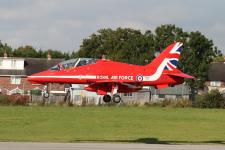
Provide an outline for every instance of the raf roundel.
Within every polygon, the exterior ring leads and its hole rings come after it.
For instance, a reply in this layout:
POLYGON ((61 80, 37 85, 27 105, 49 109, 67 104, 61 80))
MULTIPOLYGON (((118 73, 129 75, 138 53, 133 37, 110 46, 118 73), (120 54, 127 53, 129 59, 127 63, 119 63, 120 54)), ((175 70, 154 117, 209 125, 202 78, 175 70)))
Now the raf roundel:
POLYGON ((137 82, 138 81, 143 81, 143 76, 139 75, 136 77, 137 82))

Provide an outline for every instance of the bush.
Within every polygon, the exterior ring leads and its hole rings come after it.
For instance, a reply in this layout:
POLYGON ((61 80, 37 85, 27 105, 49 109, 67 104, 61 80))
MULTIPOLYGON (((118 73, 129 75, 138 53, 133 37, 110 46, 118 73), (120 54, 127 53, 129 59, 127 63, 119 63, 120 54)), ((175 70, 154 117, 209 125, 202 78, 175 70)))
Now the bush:
POLYGON ((176 107, 183 107, 181 108, 188 107, 192 107, 192 101, 188 99, 180 99, 182 100, 177 100, 176 107))
POLYGON ((39 95, 39 97, 42 93, 43 92, 39 89, 32 89, 34 90, 30 90, 30 94, 33 95, 39 95))
POLYGON ((165 107, 180 107, 178 108, 183 107, 181 108, 187 107, 191 107, 192 105, 192 101, 187 99, 180 99, 176 100, 170 99, 164 99, 164 100, 156 102, 150 103, 146 103, 145 106, 150 106, 165 107))
POLYGON ((10 100, 8 95, 0 95, 0 105, 9 105, 10 104, 10 100))
POLYGON ((217 90, 211 90, 210 92, 205 94, 196 96, 195 100, 193 104, 194 107, 203 108, 225 108, 225 98, 223 98, 222 94, 217 90))
POLYGON ((190 100, 186 99, 170 100, 172 99, 166 99, 162 101, 162 106, 165 107, 183 107, 181 108, 187 107, 191 107, 192 106, 192 102, 190 100))
POLYGON ((25 96, 16 94, 17 95, 0 95, 0 105, 27 105, 29 100, 29 96, 25 96))

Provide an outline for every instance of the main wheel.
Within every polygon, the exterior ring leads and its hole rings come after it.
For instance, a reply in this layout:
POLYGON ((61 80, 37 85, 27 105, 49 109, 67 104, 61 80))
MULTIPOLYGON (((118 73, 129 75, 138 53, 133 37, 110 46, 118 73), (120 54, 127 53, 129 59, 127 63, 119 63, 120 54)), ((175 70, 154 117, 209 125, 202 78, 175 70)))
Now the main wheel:
POLYGON ((120 96, 115 94, 114 96, 113 94, 113 99, 112 99, 114 103, 120 103, 121 101, 121 97, 120 96))
POLYGON ((49 93, 48 92, 44 92, 43 96, 45 97, 43 98, 48 98, 49 97, 49 93))
POLYGON ((110 102, 111 100, 111 96, 109 95, 104 95, 103 97, 103 101, 106 103, 110 102))

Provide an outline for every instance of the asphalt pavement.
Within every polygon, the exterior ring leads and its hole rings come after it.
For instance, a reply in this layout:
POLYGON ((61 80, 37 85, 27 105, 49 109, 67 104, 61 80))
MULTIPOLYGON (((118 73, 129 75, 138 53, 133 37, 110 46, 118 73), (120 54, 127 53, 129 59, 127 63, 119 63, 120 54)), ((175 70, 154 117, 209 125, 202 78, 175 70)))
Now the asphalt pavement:
POLYGON ((225 146, 223 145, 180 145, 160 144, 134 144, 114 143, 52 143, 24 142, 0 142, 0 150, 137 150, 187 150, 225 150, 225 146))

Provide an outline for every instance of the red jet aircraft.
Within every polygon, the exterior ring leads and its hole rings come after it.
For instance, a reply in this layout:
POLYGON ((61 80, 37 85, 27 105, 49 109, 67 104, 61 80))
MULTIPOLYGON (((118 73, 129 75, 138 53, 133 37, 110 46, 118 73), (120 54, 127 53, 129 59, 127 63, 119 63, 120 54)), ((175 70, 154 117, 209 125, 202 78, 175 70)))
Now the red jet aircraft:
POLYGON ((175 42, 170 45, 149 64, 142 66, 124 63, 101 59, 101 60, 90 58, 81 58, 69 60, 61 63, 55 66, 48 70, 28 76, 28 80, 35 83, 46 84, 51 83, 74 84, 85 84, 89 85, 84 90, 95 92, 99 95, 104 95, 103 98, 104 102, 110 102, 112 99, 114 103, 118 103, 122 100, 118 93, 127 93, 139 91, 144 86, 153 86, 158 89, 164 88, 175 85, 184 83, 184 78, 188 78, 193 79, 193 77, 184 73, 177 69, 178 60, 180 56, 182 49, 182 42, 175 42))

